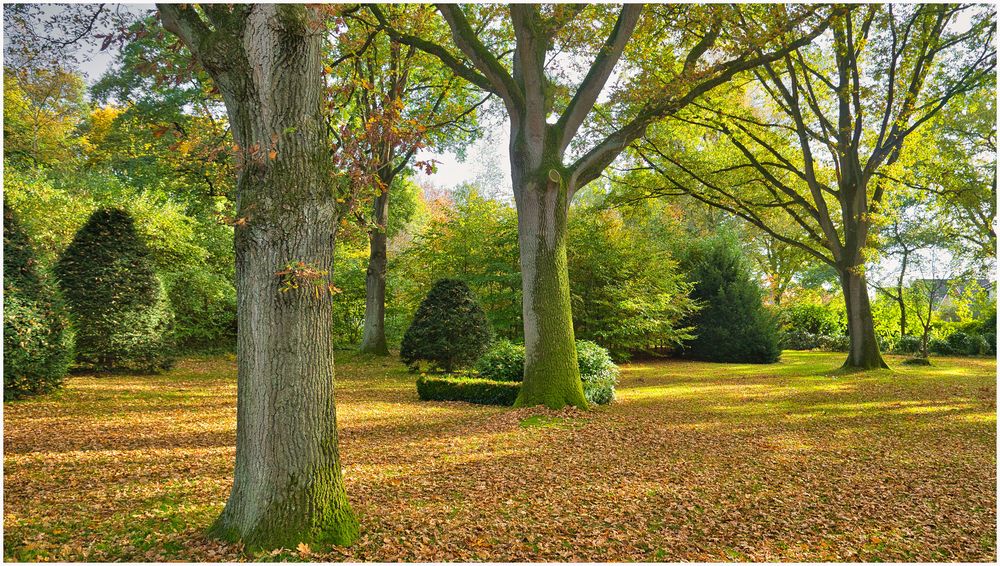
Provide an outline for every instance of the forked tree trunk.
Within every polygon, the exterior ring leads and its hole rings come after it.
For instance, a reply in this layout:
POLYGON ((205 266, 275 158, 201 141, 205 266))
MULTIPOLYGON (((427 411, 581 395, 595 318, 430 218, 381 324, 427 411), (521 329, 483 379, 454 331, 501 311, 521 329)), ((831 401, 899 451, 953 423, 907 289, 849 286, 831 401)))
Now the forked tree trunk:
POLYGON ((567 236, 568 192, 563 181, 546 180, 542 182, 525 183, 517 193, 518 228, 523 291, 524 338, 526 355, 523 380, 515 407, 541 405, 558 409, 568 405, 587 408, 577 362, 570 297, 567 261, 567 236))
POLYGON ((843 269, 840 275, 847 311, 849 339, 850 343, 848 357, 844 364, 844 368, 857 369, 879 369, 888 368, 880 352, 874 328, 874 323, 865 276, 857 273, 851 269, 843 269))
POLYGON ((360 351, 378 355, 389 355, 385 333, 385 298, 387 263, 387 242, 386 229, 388 216, 389 192, 388 187, 374 200, 373 217, 376 227, 369 232, 370 254, 366 278, 366 302, 365 319, 360 351))
POLYGON ((166 26, 183 38, 213 77, 224 98, 239 153, 235 232, 237 310, 237 402, 236 461, 232 489, 225 508, 211 530, 224 539, 242 541, 248 549, 294 547, 300 543, 350 544, 357 538, 358 525, 347 500, 340 469, 334 398, 332 332, 332 296, 328 290, 337 216, 323 108, 322 65, 324 26, 318 14, 301 5, 256 4, 248 6, 202 8, 220 31, 210 32, 190 6, 159 6, 166 26), (288 273, 285 266, 301 262, 301 269, 288 273))

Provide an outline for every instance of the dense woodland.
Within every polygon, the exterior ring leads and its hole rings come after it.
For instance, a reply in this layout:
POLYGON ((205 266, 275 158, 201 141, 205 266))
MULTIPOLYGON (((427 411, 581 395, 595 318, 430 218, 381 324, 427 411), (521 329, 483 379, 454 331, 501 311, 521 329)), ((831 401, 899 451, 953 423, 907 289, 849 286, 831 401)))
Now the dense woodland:
POLYGON ((422 375, 415 378, 422 398, 581 408, 613 401, 618 363, 658 357, 773 364, 785 349, 842 352, 849 370, 887 367, 881 353, 903 353, 922 364, 938 355, 996 355, 996 137, 995 10, 988 5, 484 5, 271 6, 169 5, 150 12, 75 6, 62 15, 27 5, 5 7, 7 55, 4 71, 4 400, 49 393, 73 371, 161 371, 191 353, 235 352, 240 369, 240 422, 262 435, 334 433, 285 463, 271 462, 237 438, 237 484, 215 533, 262 547, 307 539, 349 542, 358 534, 339 477, 331 379, 337 351, 360 350, 374 357, 397 355, 422 375), (324 473, 322 494, 300 493, 323 517, 283 513, 273 530, 252 518, 264 491, 287 489, 248 471, 260 461, 274 473, 324 473), (491 127, 509 133, 511 171, 489 170, 477 180, 446 188, 435 181, 434 152, 468 156, 491 127), (115 53, 105 74, 86 81, 73 54, 87 46, 115 53), (328 415, 265 425, 250 410, 282 399, 290 412, 328 415), (297 401, 282 396, 294 379, 297 401))

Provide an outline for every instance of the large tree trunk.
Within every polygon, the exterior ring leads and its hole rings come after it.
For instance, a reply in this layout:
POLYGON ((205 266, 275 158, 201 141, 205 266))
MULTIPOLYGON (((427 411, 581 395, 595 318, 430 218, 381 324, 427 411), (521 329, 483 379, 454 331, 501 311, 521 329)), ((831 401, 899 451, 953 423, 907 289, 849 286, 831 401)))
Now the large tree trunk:
POLYGON ((387 244, 386 229, 388 217, 389 189, 387 185, 382 193, 375 199, 373 212, 375 227, 370 232, 370 254, 366 280, 366 302, 365 319, 360 351, 378 355, 388 355, 389 353, 385 336, 385 298, 387 263, 387 244))
POLYGON ((869 369, 888 368, 881 355, 874 329, 874 323, 865 276, 857 273, 852 269, 843 269, 840 274, 841 281, 847 309, 848 329, 850 343, 848 357, 844 364, 844 368, 859 369, 869 369))
MULTIPOLYGON (((334 397, 334 373, 332 339, 332 297, 329 288, 337 212, 332 187, 333 177, 323 114, 322 50, 324 26, 304 6, 256 4, 249 8, 241 35, 218 39, 237 42, 225 67, 212 73, 223 95, 240 154, 235 237, 238 334, 237 347, 238 376, 236 461, 232 489, 225 509, 211 529, 218 537, 243 541, 247 548, 294 548, 299 542, 349 544, 357 538, 358 525, 347 500, 340 469, 334 397)), ((216 68, 212 60, 207 61, 210 72, 216 68)))
POLYGON ((566 248, 568 204, 567 186, 561 181, 547 181, 523 184, 517 194, 518 228, 523 291, 524 338, 526 355, 523 381, 515 406, 545 405, 551 408, 559 408, 569 405, 587 408, 577 361, 570 298, 566 248))

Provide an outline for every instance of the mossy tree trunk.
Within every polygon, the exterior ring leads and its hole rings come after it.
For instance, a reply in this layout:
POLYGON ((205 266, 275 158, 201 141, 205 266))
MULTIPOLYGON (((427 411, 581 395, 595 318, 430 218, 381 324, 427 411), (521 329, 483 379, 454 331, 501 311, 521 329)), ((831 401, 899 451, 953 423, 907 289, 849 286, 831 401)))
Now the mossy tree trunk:
POLYGON ((519 243, 522 278, 525 351, 524 379, 515 406, 544 405, 552 409, 570 405, 586 409, 587 404, 584 396, 576 354, 567 264, 567 229, 568 191, 564 182, 546 178, 523 184, 517 194, 519 243))
POLYGON ((203 5, 200 13, 189 5, 159 5, 165 27, 180 37, 209 72, 223 95, 239 155, 235 229, 238 336, 237 345, 238 378, 236 462, 231 496, 211 531, 222 538, 243 541, 248 549, 294 547, 299 543, 349 544, 358 537, 358 525, 347 500, 339 462, 335 407, 332 337, 332 296, 328 290, 337 215, 332 171, 323 113, 322 48, 326 28, 317 10, 299 5, 203 5), (287 283, 297 283, 298 289, 282 290, 287 283), (290 273, 285 266, 302 262, 290 273))
POLYGON ((874 328, 874 323, 865 276, 854 270, 846 269, 840 275, 845 301, 848 321, 849 345, 848 357, 844 364, 844 368, 859 369, 883 369, 888 367, 880 352, 874 328))

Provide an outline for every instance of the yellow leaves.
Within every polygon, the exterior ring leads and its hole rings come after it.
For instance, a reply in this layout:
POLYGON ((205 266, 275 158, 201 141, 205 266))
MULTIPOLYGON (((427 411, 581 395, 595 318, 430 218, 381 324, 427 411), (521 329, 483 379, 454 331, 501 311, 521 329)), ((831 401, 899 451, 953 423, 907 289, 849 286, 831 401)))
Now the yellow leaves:
POLYGON ((312 553, 308 544, 304 543, 299 543, 296 548, 299 554, 303 558, 308 558, 312 553))
POLYGON ((991 561, 995 553, 996 360, 942 358, 935 367, 836 377, 826 375, 842 361, 840 354, 788 353, 784 362, 766 367, 655 360, 623 366, 620 402, 588 412, 504 408, 416 400, 412 376, 396 359, 376 360, 338 351, 336 362, 336 396, 341 454, 348 497, 362 520, 363 537, 350 548, 312 549, 308 540, 288 548, 248 555, 238 546, 206 538, 204 532, 221 511, 232 483, 235 432, 236 368, 233 356, 193 356, 160 375, 73 375, 62 393, 4 406, 4 558, 11 561, 195 561, 306 560, 316 562, 471 561, 991 561), (519 426, 531 417, 587 419, 578 426, 519 426), (904 413, 897 407, 957 405, 952 419, 938 413, 904 413))
POLYGON ((276 159, 278 154, 277 150, 273 149, 272 149, 268 152, 268 156, 270 160, 274 160, 276 159))

